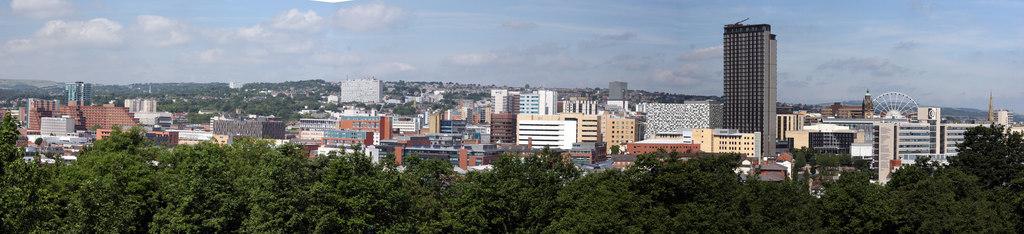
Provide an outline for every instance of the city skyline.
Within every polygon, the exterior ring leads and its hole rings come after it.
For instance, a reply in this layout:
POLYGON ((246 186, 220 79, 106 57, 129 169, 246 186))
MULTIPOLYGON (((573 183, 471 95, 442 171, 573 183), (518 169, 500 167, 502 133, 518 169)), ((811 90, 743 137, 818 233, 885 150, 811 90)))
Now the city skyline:
POLYGON ((904 92, 929 105, 984 108, 990 91, 995 95, 996 108, 1024 109, 1021 79, 1012 69, 1024 63, 1024 31, 1003 24, 1021 22, 1024 18, 1013 13, 1024 9, 1024 2, 988 1, 967 3, 926 1, 854 3, 802 3, 788 2, 758 3, 648 2, 628 5, 606 2, 476 2, 354 1, 333 4, 313 1, 253 2, 240 9, 235 2, 166 3, 54 1, 1 1, 0 14, 0 79, 29 79, 117 84, 141 82, 272 82, 289 80, 322 79, 334 81, 371 76, 384 80, 443 81, 471 83, 557 87, 603 87, 611 80, 629 81, 631 89, 722 96, 722 45, 719 34, 722 26, 749 17, 748 23, 769 23, 779 35, 779 101, 814 104, 857 99, 867 90, 904 92))

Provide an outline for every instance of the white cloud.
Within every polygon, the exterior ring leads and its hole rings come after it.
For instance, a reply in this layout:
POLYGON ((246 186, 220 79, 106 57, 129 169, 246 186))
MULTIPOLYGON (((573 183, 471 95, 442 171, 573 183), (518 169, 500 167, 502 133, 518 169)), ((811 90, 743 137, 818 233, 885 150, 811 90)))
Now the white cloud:
POLYGON ((187 31, 187 27, 182 23, 165 17, 153 15, 141 15, 137 17, 137 24, 143 35, 144 43, 161 47, 163 47, 183 44, 190 41, 191 37, 187 31))
POLYGON ((372 66, 369 70, 372 74, 377 75, 383 75, 397 73, 413 71, 417 69, 417 68, 411 65, 406 63, 396 62, 392 62, 388 63, 382 63, 372 66))
POLYGON ((398 22, 405 18, 405 11, 401 8, 375 3, 376 4, 361 5, 348 8, 343 8, 338 10, 334 18, 337 25, 345 29, 353 31, 371 31, 389 28, 398 22))
POLYGON ((4 45, 6 49, 14 51, 21 51, 32 50, 42 48, 66 46, 110 46, 120 44, 123 40, 122 29, 122 25, 114 21, 103 18, 98 18, 87 21, 71 21, 53 20, 48 22, 30 38, 22 39, 17 39, 9 41, 4 45))
POLYGON ((12 0, 10 4, 13 13, 39 19, 51 18, 69 15, 74 11, 73 5, 64 0, 12 0))
POLYGON ((499 57, 493 53, 465 53, 463 54, 458 54, 450 56, 446 59, 449 64, 464 66, 474 66, 486 64, 491 63, 499 57))
POLYGON ((225 53, 223 49, 210 49, 203 51, 198 54, 198 58, 200 62, 207 63, 214 63, 222 61, 225 53))
POLYGON ((363 61, 360 56, 352 54, 344 54, 333 52, 324 52, 322 53, 318 53, 312 56, 314 62, 319 64, 331 66, 345 66, 357 64, 363 61))
POLYGON ((319 30, 322 24, 323 20, 316 12, 309 10, 303 13, 297 9, 292 9, 275 17, 271 23, 271 26, 278 29, 313 32, 319 30))
POLYGON ((715 60, 720 59, 723 55, 723 46, 713 46, 711 47, 699 48, 685 53, 680 56, 680 60, 687 61, 692 61, 715 60))

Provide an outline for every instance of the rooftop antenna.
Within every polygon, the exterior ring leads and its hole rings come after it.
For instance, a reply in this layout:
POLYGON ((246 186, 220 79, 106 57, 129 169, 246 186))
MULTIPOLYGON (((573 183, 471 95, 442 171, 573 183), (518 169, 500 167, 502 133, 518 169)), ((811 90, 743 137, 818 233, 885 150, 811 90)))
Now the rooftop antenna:
POLYGON ((746 18, 733 24, 734 25, 738 25, 736 26, 742 25, 742 23, 750 19, 749 17, 747 18, 746 18))

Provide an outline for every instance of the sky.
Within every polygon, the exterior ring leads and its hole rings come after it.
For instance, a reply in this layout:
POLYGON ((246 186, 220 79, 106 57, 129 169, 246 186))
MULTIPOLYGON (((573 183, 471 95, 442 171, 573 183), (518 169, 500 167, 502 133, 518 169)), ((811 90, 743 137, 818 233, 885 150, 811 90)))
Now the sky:
POLYGON ((722 26, 748 18, 747 23, 770 23, 778 39, 778 101, 811 104, 861 99, 867 89, 876 95, 893 91, 909 94, 922 105, 986 108, 989 92, 995 96, 996 107, 1024 111, 1024 31, 1024 1, 662 1, 551 0, 547 1, 421 0, 405 1, 357 0, 328 2, 295 0, 113 1, 87 0, 0 0, 0 79, 29 79, 120 84, 154 82, 273 82, 311 79, 338 80, 373 77, 384 80, 437 81, 543 87, 607 87, 608 81, 628 81, 631 89, 702 95, 722 95, 722 26))

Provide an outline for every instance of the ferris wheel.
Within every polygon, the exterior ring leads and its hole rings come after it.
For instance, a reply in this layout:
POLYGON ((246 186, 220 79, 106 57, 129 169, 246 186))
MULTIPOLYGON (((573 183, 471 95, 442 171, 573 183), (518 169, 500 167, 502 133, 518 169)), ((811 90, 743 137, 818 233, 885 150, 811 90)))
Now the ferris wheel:
POLYGON ((888 119, 902 119, 908 117, 912 113, 916 112, 918 108, 918 103, 908 95, 897 92, 888 92, 874 98, 872 101, 876 115, 888 119))

